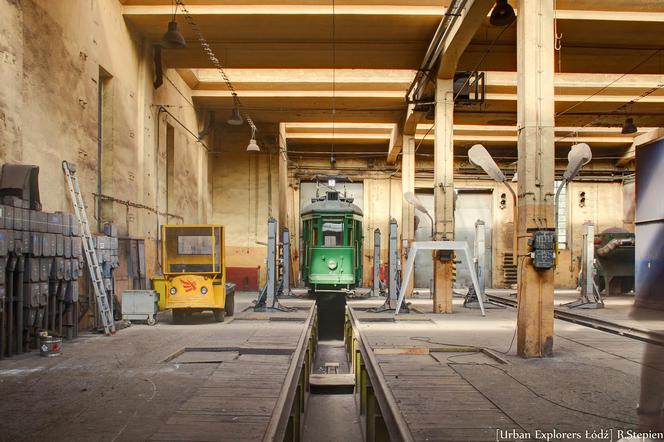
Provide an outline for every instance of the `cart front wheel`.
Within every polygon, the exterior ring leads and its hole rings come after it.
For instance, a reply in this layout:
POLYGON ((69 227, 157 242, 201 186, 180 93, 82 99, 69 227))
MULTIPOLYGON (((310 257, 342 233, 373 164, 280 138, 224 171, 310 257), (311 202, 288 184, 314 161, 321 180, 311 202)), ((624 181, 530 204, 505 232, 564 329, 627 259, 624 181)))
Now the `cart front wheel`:
POLYGON ((223 322, 224 320, 225 313, 224 309, 214 309, 213 312, 215 322, 223 322))

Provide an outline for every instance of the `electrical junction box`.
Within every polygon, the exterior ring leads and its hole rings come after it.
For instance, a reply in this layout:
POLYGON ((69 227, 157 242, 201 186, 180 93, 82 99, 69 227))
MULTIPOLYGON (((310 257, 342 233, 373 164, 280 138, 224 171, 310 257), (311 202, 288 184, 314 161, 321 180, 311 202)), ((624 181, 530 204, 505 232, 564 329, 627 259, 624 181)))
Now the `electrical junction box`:
POLYGON ((555 254, 556 236, 554 231, 540 230, 534 232, 533 236, 527 241, 532 250, 530 255, 533 260, 533 266, 538 269, 549 269, 554 267, 555 263, 555 254))

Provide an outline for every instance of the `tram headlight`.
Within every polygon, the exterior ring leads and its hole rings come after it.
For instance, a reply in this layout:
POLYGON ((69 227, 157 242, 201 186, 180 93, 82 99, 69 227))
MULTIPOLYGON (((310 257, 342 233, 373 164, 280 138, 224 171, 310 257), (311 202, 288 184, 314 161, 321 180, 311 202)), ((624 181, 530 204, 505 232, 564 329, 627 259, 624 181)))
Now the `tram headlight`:
POLYGON ((203 286, 200 291, 202 295, 206 295, 208 291, 207 287, 203 286))
POLYGON ((178 290, 174 287, 171 287, 169 291, 170 295, 176 295, 177 291, 178 290))
POLYGON ((333 270, 337 268, 337 262, 335 260, 331 259, 327 261, 328 269, 333 270))

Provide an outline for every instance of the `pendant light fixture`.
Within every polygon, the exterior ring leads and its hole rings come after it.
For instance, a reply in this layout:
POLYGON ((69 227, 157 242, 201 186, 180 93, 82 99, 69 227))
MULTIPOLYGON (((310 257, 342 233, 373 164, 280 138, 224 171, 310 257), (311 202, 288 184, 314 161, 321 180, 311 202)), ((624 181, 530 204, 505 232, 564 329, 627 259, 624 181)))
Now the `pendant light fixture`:
POLYGON ((177 5, 174 0, 174 8, 172 20, 168 24, 168 28, 167 32, 163 36, 160 44, 163 48, 172 49, 184 49, 186 46, 186 42, 183 36, 179 30, 177 23, 175 20, 177 9, 177 5))
POLYGON ((257 143, 255 137, 256 128, 252 127, 252 132, 250 141, 246 149, 247 152, 259 152, 260 148, 257 143))
POLYGON ((627 117, 624 122, 622 128, 621 133, 624 134, 632 134, 637 132, 638 130, 637 126, 635 125, 634 120, 632 117, 627 117))
POLYGON ((231 117, 226 122, 230 125, 237 126, 242 125, 244 121, 241 115, 239 107, 236 104, 233 109, 231 117))
POLYGON ((489 20, 491 25, 496 26, 502 27, 511 24, 516 18, 516 16, 513 8, 508 2, 508 0, 496 0, 496 3, 490 15, 490 19, 489 20))

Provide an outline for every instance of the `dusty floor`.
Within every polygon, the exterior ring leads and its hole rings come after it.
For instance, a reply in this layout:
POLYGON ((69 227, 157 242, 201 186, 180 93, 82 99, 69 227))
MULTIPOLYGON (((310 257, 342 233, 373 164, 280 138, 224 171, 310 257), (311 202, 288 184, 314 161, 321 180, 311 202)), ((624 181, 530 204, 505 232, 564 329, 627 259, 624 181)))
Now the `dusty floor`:
MULTIPOLYGON (((62 356, 44 359, 36 352, 0 361, 0 441, 31 440, 104 441, 127 440, 146 440, 161 428, 168 420, 211 376, 218 364, 212 363, 185 363, 163 362, 184 347, 240 346, 261 330, 256 321, 244 321, 227 318, 224 323, 213 323, 211 313, 196 314, 190 323, 183 325, 172 325, 170 312, 162 312, 158 323, 154 326, 136 324, 120 331, 113 337, 86 335, 74 341, 65 342, 62 356)), ((248 293, 237 293, 236 298, 236 316, 249 305, 256 295, 248 293)), ((270 326, 285 328, 297 325, 279 322, 270 326)))
MULTIPOLYGON (((379 356, 382 370, 392 376, 392 388, 412 430, 421 440, 496 440, 498 430, 514 430, 534 434, 536 430, 557 430, 584 433, 586 429, 605 429, 614 431, 613 438, 598 438, 594 440, 618 440, 616 431, 639 428, 636 407, 639 400, 645 343, 559 320, 555 320, 554 357, 541 359, 523 359, 516 356, 515 329, 515 310, 506 308, 487 309, 487 317, 481 317, 479 310, 463 309, 460 299, 455 299, 455 312, 447 315, 431 314, 432 300, 424 298, 410 300, 420 314, 401 315, 396 322, 377 322, 375 313, 359 312, 362 328, 374 349, 416 347, 474 346, 488 348, 505 360, 507 364, 499 364, 473 352, 457 354, 435 353, 426 356, 390 355, 379 356), (445 416, 432 410, 440 406, 452 411, 445 416), (450 391, 459 388, 457 394, 450 391)), ((607 317, 626 318, 624 299, 613 303, 607 310, 607 317)), ((351 304, 360 308, 375 305, 378 301, 355 301, 351 304)), ((601 315, 601 311, 593 311, 593 315, 601 315)))
MULTIPOLYGON (((88 441, 145 440, 155 436, 165 425, 213 376, 218 364, 209 362, 179 363, 165 360, 184 347, 241 345, 257 334, 270 332, 257 326, 257 321, 229 320, 221 324, 212 322, 210 315, 203 314, 187 325, 173 325, 167 311, 156 326, 134 325, 111 338, 91 334, 65 344, 64 353, 56 358, 42 358, 35 352, 0 362, 0 441, 47 440, 88 441)), ((484 319, 477 310, 462 309, 457 298, 454 315, 432 315, 430 299, 420 298, 411 300, 422 314, 414 314, 395 322, 370 322, 362 325, 374 347, 438 346, 442 343, 489 347, 509 362, 498 371, 476 354, 438 354, 426 361, 428 365, 449 368, 478 394, 509 420, 503 429, 517 428, 532 431, 539 427, 561 426, 568 429, 637 427, 635 407, 638 402, 644 343, 561 321, 555 321, 554 358, 524 360, 515 356, 515 311, 503 308, 489 310, 484 319)), ((305 440, 359 440, 361 435, 353 395, 312 395, 305 428, 305 440), (345 428, 338 422, 350 422, 345 428)), ((422 416, 452 416, 425 399, 429 388, 425 387, 409 405, 425 407, 422 416)), ((256 294, 237 295, 237 313, 249 305, 256 294)), ((606 315, 625 318, 625 313, 617 299, 606 315)), ((330 348, 321 348, 320 361, 333 357, 337 346, 334 342, 330 348)), ((269 327, 288 329, 294 323, 280 321, 270 323, 269 327)), ((351 301, 355 306, 372 305, 383 301, 377 299, 369 301, 351 301)), ((496 432, 487 420, 483 434, 496 432)), ((483 422, 471 413, 463 418, 483 422)), ((451 440, 472 440, 459 437, 451 440)), ((656 315, 648 320, 658 321, 656 315)), ((285 304, 301 301, 289 300, 285 304)))

